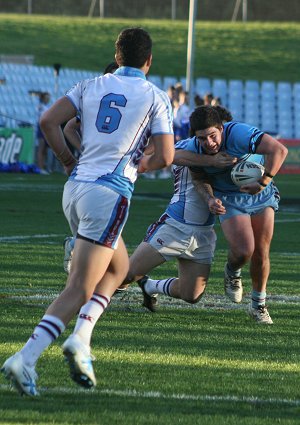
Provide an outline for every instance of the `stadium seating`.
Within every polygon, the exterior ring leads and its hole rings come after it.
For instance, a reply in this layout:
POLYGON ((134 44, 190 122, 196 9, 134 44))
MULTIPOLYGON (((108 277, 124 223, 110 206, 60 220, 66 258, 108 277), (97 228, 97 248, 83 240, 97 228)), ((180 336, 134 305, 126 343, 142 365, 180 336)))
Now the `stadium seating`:
POLYGON ((203 98, 205 95, 206 94, 212 92, 211 84, 210 79, 206 78, 196 78, 195 90, 198 95, 199 95, 203 98))
MULTIPOLYGON (((300 81, 293 84, 283 81, 279 82, 248 80, 244 81, 240 80, 210 79, 206 77, 196 76, 193 87, 195 92, 202 97, 208 93, 221 98, 221 103, 231 111, 235 120, 241 120, 258 127, 265 131, 285 137, 300 138, 300 81)), ((53 67, 43 66, 38 66, 31 64, 0 63, 0 126, 16 127, 28 123, 32 125, 36 124, 36 112, 38 100, 35 92, 42 91, 49 91, 52 101, 62 95, 79 80, 96 77, 99 73, 86 70, 80 70, 65 68, 61 68, 59 78, 55 75, 53 67)), ((186 78, 171 76, 162 77, 150 74, 147 78, 154 84, 166 91, 168 87, 180 81, 186 88, 186 78)))
POLYGON ((220 97, 221 99, 222 104, 226 107, 227 107, 227 84, 226 80, 222 79, 214 79, 212 82, 212 92, 215 97, 220 97))

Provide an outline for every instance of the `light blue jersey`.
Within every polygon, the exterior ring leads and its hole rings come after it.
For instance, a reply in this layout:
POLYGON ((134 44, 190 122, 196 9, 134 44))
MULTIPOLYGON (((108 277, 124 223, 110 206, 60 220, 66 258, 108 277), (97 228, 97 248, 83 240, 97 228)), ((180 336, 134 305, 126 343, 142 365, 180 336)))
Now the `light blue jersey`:
MULTIPOLYGON (((203 170, 209 175, 212 188, 215 196, 221 200, 223 205, 226 209, 226 213, 219 216, 220 223, 234 215, 254 215, 259 213, 269 206, 277 211, 280 198, 278 190, 272 181, 266 188, 256 195, 240 192, 239 187, 232 182, 230 174, 232 167, 228 167, 222 169, 214 167, 204 167, 200 169, 203 170)), ((225 152, 242 160, 247 160, 263 164, 264 162, 264 156, 255 153, 264 133, 258 129, 243 123, 235 122, 227 122, 224 126, 223 140, 219 152, 225 152)), ((200 145, 200 154, 205 153, 200 145)), ((194 166, 192 170, 197 171, 194 166)))
MULTIPOLYGON (((192 182, 192 179, 188 167, 180 166, 174 166, 173 170, 174 176, 174 194, 166 210, 166 214, 167 214, 179 222, 191 225, 208 226, 214 224, 214 216, 209 211, 207 204, 197 192, 192 182)), ((175 146, 176 149, 183 149, 198 153, 199 153, 199 144, 196 138, 188 139, 178 142, 175 146)))
MULTIPOLYGON (((230 155, 238 158, 242 160, 246 160, 256 162, 263 165, 264 159, 262 155, 256 154, 256 150, 264 133, 258 129, 247 124, 236 122, 229 122, 224 124, 223 140, 219 152, 225 152, 230 155)), ((232 182, 230 174, 231 172, 232 166, 222 169, 214 167, 204 167, 200 170, 204 170, 210 177, 212 187, 217 191, 226 193, 231 192, 239 192, 239 188, 232 182)), ((200 144, 200 153, 205 153, 202 148, 200 144)), ((193 170, 197 171, 194 167, 193 170)))

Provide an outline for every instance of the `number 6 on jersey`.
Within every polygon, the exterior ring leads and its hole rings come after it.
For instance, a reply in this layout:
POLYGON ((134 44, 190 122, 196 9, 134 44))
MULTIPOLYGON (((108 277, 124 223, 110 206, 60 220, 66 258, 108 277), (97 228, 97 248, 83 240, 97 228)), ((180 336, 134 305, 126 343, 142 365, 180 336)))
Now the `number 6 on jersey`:
POLYGON ((120 121, 122 117, 121 113, 117 107, 126 107, 127 100, 124 95, 109 93, 111 94, 106 95, 102 98, 97 116, 96 125, 98 131, 102 133, 106 133, 110 134, 117 130, 119 126, 120 121), (114 106, 111 105, 114 104, 114 106))

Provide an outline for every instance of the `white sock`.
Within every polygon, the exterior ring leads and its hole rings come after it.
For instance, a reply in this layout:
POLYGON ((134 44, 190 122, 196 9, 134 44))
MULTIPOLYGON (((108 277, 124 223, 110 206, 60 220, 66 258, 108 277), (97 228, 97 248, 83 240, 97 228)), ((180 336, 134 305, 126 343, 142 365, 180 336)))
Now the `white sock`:
POLYGON ((85 345, 90 346, 90 343, 93 330, 96 323, 107 307, 110 301, 110 297, 94 293, 90 300, 84 305, 82 307, 79 313, 75 327, 73 333, 78 335, 82 341, 85 345))
POLYGON ((42 353, 50 344, 56 340, 65 329, 64 323, 58 318, 54 316, 50 315, 44 315, 42 319, 38 325, 37 325, 28 341, 20 351, 24 360, 25 364, 33 367, 42 353))
POLYGON ((154 280, 149 278, 146 283, 144 288, 146 292, 150 295, 157 294, 163 294, 171 297, 170 290, 173 283, 177 278, 173 277, 174 278, 170 278, 162 280, 154 280))

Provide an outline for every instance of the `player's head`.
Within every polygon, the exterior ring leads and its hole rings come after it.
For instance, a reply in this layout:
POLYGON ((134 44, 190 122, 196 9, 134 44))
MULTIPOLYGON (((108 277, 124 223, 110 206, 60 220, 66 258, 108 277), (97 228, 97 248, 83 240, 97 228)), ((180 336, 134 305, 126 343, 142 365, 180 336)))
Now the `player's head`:
POLYGON ((109 73, 113 73, 117 70, 119 66, 118 65, 114 60, 113 62, 109 63, 106 67, 103 72, 104 75, 109 73))
POLYGON ((231 114, 229 110, 228 110, 224 107, 220 105, 217 105, 213 106, 217 111, 223 123, 228 122, 233 120, 232 114, 231 114))
POLYGON ((137 68, 141 68, 145 65, 150 68, 152 57, 152 41, 150 35, 146 31, 141 28, 134 27, 123 30, 119 35, 116 41, 115 46, 116 51, 115 58, 119 66, 127 66, 137 68))
POLYGON ((218 152, 222 141, 223 127, 223 121, 218 112, 216 108, 208 105, 198 107, 194 110, 190 117, 190 132, 191 136, 196 136, 198 140, 205 152, 209 154, 213 154, 218 152))

